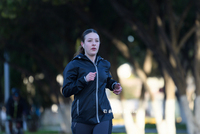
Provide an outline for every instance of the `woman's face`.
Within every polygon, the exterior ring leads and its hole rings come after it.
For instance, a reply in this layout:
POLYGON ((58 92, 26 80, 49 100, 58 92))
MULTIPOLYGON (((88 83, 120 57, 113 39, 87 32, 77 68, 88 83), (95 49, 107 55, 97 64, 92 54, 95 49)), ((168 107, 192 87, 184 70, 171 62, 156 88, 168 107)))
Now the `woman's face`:
POLYGON ((90 57, 91 56, 95 56, 97 53, 99 49, 100 42, 99 35, 96 33, 90 33, 86 35, 85 38, 84 42, 81 42, 81 44, 85 51, 85 54, 90 57))

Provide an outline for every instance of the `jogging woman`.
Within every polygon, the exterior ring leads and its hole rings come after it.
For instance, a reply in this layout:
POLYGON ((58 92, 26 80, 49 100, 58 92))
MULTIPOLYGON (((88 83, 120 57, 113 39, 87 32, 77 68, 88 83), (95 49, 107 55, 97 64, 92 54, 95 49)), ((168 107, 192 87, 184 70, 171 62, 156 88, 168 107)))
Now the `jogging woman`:
POLYGON ((100 39, 98 33, 93 29, 88 29, 83 32, 81 39, 81 46, 80 50, 77 55, 73 59, 73 60, 68 63, 63 73, 64 77, 62 92, 65 97, 69 97, 74 94, 74 100, 72 104, 71 117, 72 115, 72 126, 71 126, 73 134, 111 134, 112 130, 112 123, 113 115, 111 107, 105 91, 107 87, 117 95, 122 91, 121 85, 111 78, 110 71, 110 63, 98 55, 98 52, 100 44, 100 39))

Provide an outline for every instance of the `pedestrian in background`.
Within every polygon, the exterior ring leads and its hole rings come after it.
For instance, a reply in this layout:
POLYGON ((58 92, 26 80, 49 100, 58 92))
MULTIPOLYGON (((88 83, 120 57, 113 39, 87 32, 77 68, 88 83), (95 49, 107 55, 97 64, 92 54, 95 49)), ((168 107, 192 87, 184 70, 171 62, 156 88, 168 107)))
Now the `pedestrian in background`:
POLYGON ((17 123, 16 124, 17 129, 21 130, 22 132, 23 128, 23 118, 26 118, 30 116, 30 108, 27 102, 20 94, 19 89, 15 88, 12 88, 11 91, 11 95, 6 103, 6 109, 7 119, 9 122, 9 130, 11 134, 13 130, 13 122, 17 123))

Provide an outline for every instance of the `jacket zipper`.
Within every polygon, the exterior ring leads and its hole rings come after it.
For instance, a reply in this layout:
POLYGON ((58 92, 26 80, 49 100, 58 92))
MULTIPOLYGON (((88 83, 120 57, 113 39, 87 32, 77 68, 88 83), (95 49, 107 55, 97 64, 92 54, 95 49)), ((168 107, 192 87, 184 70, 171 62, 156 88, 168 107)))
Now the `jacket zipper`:
POLYGON ((96 72, 96 114, 97 122, 100 123, 98 113, 98 70, 96 65, 94 64, 97 74, 96 72))
MULTIPOLYGON (((98 60, 97 58, 96 64, 93 62, 88 58, 93 64, 96 70, 96 114, 97 122, 100 123, 99 119, 98 110, 98 73, 97 64, 98 60)), ((86 55, 86 57, 87 57, 87 56, 86 55)))
POLYGON ((79 100, 77 100, 77 115, 79 115, 79 100))

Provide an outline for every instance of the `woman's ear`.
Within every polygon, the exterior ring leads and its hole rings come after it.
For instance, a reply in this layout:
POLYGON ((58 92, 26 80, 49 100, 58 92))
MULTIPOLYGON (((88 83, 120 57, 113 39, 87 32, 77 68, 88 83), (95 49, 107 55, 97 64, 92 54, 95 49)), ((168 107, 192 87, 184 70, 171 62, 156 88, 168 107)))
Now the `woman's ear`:
POLYGON ((81 40, 81 45, 84 49, 84 44, 81 40))

